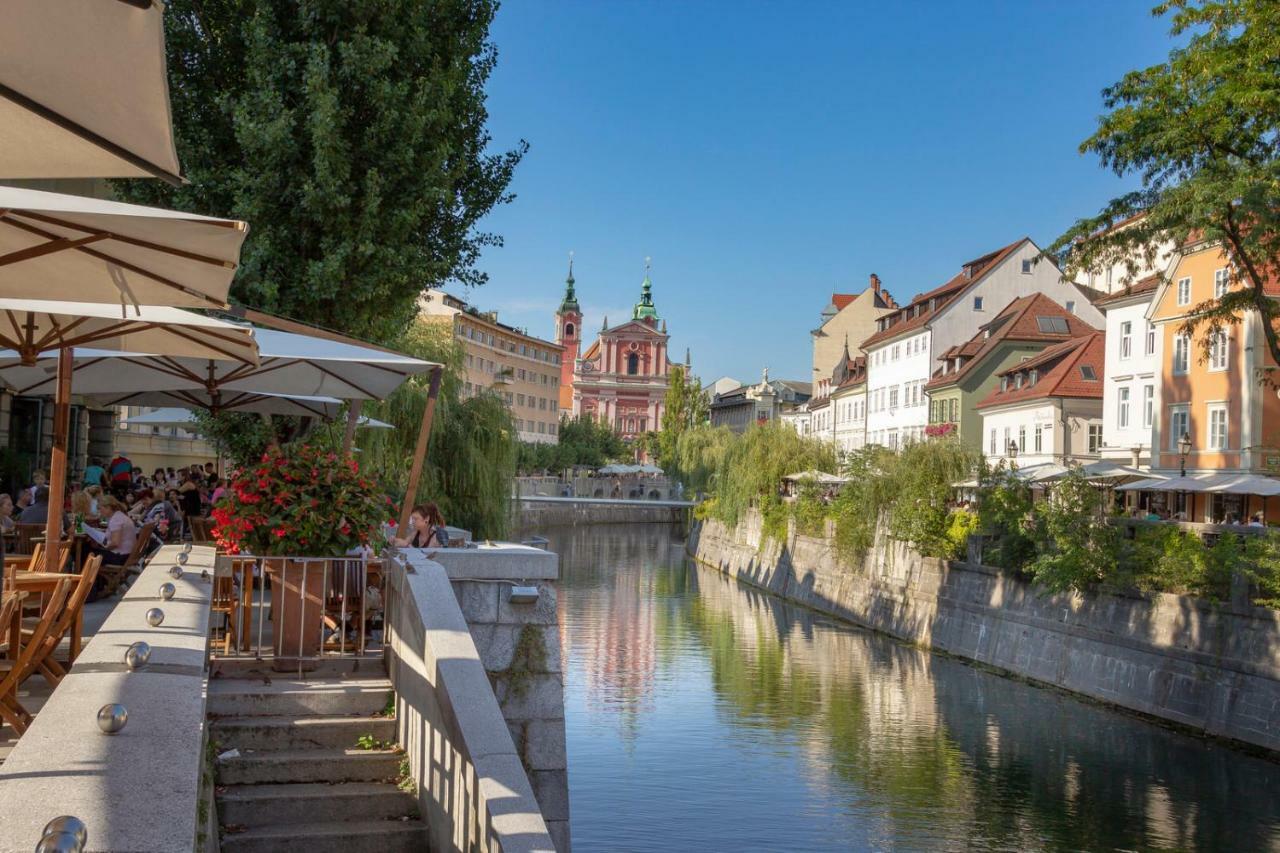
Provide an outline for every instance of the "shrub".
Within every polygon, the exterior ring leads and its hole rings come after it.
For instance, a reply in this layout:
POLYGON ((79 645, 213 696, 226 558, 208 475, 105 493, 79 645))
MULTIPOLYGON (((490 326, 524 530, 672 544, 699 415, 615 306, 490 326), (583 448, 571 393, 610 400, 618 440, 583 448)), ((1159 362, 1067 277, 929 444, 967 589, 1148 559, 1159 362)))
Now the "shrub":
POLYGON ((1118 563, 1120 537, 1118 529, 1106 522, 1105 500, 1102 493, 1077 469, 1070 472, 1055 483, 1050 496, 1034 506, 1035 526, 1031 533, 1036 542, 1038 557, 1027 567, 1033 577, 1050 591, 1087 590, 1114 576, 1118 563))
POLYGON ((955 510, 949 516, 948 525, 945 537, 948 544, 948 552, 945 556, 954 559, 960 559, 966 555, 969 536, 977 532, 979 527, 979 519, 978 514, 964 510, 955 510))

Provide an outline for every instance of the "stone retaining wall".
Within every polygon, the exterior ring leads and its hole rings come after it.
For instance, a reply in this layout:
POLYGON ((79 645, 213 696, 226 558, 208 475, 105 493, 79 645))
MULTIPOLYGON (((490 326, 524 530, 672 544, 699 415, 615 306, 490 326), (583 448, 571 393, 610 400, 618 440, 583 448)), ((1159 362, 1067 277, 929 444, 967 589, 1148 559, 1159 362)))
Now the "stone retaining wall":
POLYGON ((1026 582, 988 567, 923 557, 901 543, 881 539, 861 566, 846 565, 835 555, 831 538, 789 535, 786 542, 762 542, 761 517, 752 511, 734 530, 712 520, 698 525, 688 540, 689 553, 702 563, 806 606, 914 643, 996 667, 1004 671, 1217 736, 1280 753, 1280 613, 1266 609, 1217 607, 1197 599, 1163 594, 1144 596, 1044 594, 1026 582))
POLYGON ((511 501, 512 529, 537 532, 540 528, 586 524, 685 523, 692 504, 684 502, 633 501, 629 500, 555 498, 544 497, 521 497, 511 501))
MULTIPOLYGON (((421 549, 407 551, 409 571, 388 572, 386 637, 388 670, 396 692, 398 736, 418 786, 418 798, 431 835, 431 850, 514 852, 553 851, 556 846, 507 723, 444 566, 427 558, 421 549)), ((563 832, 567 850, 567 823, 563 832)))

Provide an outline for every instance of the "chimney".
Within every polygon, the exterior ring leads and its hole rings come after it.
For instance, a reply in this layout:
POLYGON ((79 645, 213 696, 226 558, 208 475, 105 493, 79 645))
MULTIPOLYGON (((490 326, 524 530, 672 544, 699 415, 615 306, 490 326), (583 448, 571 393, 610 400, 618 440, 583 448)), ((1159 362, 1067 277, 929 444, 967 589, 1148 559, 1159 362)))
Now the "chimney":
POLYGON ((869 278, 870 282, 870 287, 872 291, 878 293, 880 290, 881 282, 877 274, 871 273, 869 278))

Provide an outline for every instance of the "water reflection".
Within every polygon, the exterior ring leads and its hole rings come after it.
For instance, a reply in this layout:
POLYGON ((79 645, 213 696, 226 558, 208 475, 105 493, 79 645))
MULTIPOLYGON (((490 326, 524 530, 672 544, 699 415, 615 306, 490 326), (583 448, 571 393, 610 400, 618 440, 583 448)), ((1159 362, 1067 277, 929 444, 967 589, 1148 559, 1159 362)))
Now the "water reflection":
POLYGON ((655 526, 612 526, 547 532, 562 557, 561 617, 563 626, 573 834, 577 850, 1280 850, 1280 766, 833 622, 686 563, 677 531, 655 526))

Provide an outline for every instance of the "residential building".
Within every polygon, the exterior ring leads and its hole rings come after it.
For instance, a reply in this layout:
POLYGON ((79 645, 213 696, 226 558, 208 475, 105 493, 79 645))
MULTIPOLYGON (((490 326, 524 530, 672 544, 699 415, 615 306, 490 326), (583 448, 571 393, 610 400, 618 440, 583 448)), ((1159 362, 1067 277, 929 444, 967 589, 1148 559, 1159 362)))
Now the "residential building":
POLYGON ((149 475, 157 468, 178 468, 218 461, 217 449, 208 441, 193 431, 180 426, 156 426, 129 423, 129 417, 152 412, 155 408, 121 406, 116 408, 119 413, 113 454, 99 454, 107 461, 116 454, 123 455, 149 475))
POLYGON ((1051 346, 1034 356, 998 373, 999 384, 976 407, 982 417, 985 440, 983 452, 989 463, 1013 462, 1022 467, 1051 462, 1086 462, 1098 459, 1102 441, 1103 374, 1105 342, 1103 332, 1095 332, 1051 346))
POLYGON ((842 362, 838 364, 832 376, 830 393, 834 441, 841 453, 848 454, 865 446, 866 403, 866 356, 850 357, 847 347, 842 362))
POLYGON ((968 340, 943 352, 927 386, 929 422, 926 433, 932 436, 954 435, 974 450, 983 449, 982 417, 975 407, 998 386, 1001 373, 1051 346, 1099 331, 1041 292, 1013 300, 991 321, 980 326, 976 334, 968 340))
POLYGON ((906 441, 921 440, 929 420, 926 389, 940 355, 970 340, 975 329, 999 315, 1012 300, 1039 292, 1065 307, 1067 311, 1095 327, 1102 326, 1102 316, 1075 284, 1064 280, 1057 266, 1039 259, 1040 250, 1031 239, 1025 238, 965 263, 956 277, 878 319, 876 332, 861 344, 867 358, 867 442, 896 449, 906 441))
POLYGON ((807 402, 791 409, 785 410, 779 415, 779 422, 791 428, 799 435, 809 435, 811 431, 811 417, 807 402))
MULTIPOLYGON (((632 318, 622 324, 610 326, 606 317, 596 339, 575 361, 572 382, 572 410, 575 415, 588 415, 606 422, 622 437, 629 440, 644 432, 659 429, 669 380, 668 339, 665 322, 659 316, 652 298, 652 287, 647 266, 639 300, 634 306, 632 318)), ((557 313, 557 323, 562 326, 565 314, 557 313)), ((688 351, 686 353, 686 371, 690 368, 688 351)))
MULTIPOLYGON (((1155 247, 1149 258, 1144 251, 1132 251, 1122 256, 1118 255, 1110 264, 1101 264, 1095 269, 1082 272, 1076 278, 1077 283, 1102 295, 1114 295, 1134 289, 1141 283, 1162 272, 1167 266, 1176 246, 1171 241, 1155 247)), ((1138 214, 1114 224, 1108 231, 1122 231, 1141 221, 1146 214, 1138 214)))
POLYGON ((712 426, 727 426, 735 432, 744 432, 752 423, 780 422, 784 413, 793 412, 809 401, 811 393, 810 383, 787 380, 771 380, 765 367, 760 383, 748 386, 740 385, 712 396, 710 404, 710 422, 712 426))
POLYGON ((449 325, 464 351, 462 394, 472 396, 491 391, 504 400, 514 420, 519 441, 553 444, 558 441, 561 371, 564 349, 562 345, 535 337, 522 330, 499 322, 497 311, 483 312, 441 290, 430 289, 419 300, 419 322, 449 325))
POLYGON ((1148 469, 1151 465, 1151 436, 1160 412, 1160 388, 1163 336, 1148 316, 1152 301, 1162 279, 1161 275, 1151 275, 1127 288, 1122 288, 1095 303, 1105 314, 1106 347, 1104 372, 1103 441, 1100 457, 1133 467, 1148 469))
POLYGON ((854 356, 862 353, 856 345, 874 333, 876 320, 898 307, 891 296, 882 286, 878 275, 871 273, 868 287, 860 293, 833 293, 829 304, 822 312, 820 326, 811 332, 813 343, 813 353, 811 382, 815 384, 832 373, 841 362, 842 355, 851 339, 855 344, 854 356))
MULTIPOLYGON (((1160 363, 1157 416, 1153 420, 1151 439, 1153 472, 1178 475, 1184 462, 1188 475, 1223 473, 1274 474, 1280 464, 1277 436, 1280 426, 1280 401, 1273 389, 1258 380, 1277 368, 1265 339, 1261 315, 1253 309, 1240 313, 1238 323, 1215 331, 1202 327, 1192 339, 1181 332, 1183 321, 1200 304, 1238 287, 1227 255, 1214 243, 1203 241, 1186 245, 1175 254, 1150 303, 1147 316, 1157 327, 1160 363), (1189 441, 1189 452, 1184 456, 1179 445, 1184 434, 1189 441)), ((1186 495, 1179 493, 1171 497, 1191 520, 1220 519, 1233 512, 1240 519, 1262 508, 1274 519, 1278 513, 1259 498, 1202 494, 1186 507, 1180 505, 1186 495)), ((1265 293, 1273 298, 1280 297, 1280 282, 1268 281, 1265 293)))

